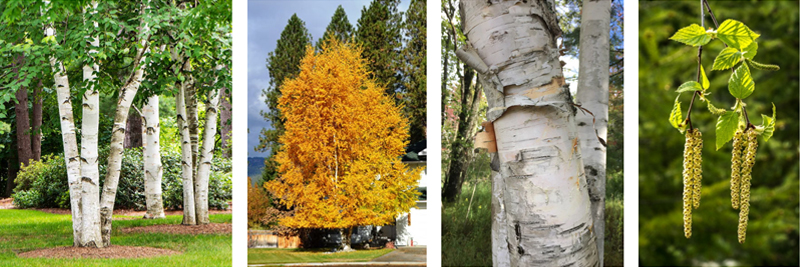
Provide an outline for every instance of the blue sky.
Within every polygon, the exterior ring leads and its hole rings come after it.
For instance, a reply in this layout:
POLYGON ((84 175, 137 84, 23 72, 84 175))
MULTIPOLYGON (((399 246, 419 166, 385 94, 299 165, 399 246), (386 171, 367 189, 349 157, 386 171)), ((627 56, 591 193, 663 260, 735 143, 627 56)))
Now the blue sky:
MULTIPOLYGON (((322 36, 336 9, 339 5, 343 7, 351 24, 356 27, 362 8, 369 5, 370 0, 329 1, 321 0, 312 1, 280 0, 265 1, 249 0, 248 5, 248 123, 248 157, 266 156, 268 154, 254 151, 254 147, 258 145, 258 137, 262 129, 271 125, 260 116, 260 111, 268 109, 261 94, 263 88, 267 88, 269 84, 269 76, 266 66, 266 59, 269 52, 274 50, 281 33, 292 15, 296 13, 305 24, 315 43, 317 39, 322 36)), ((404 12, 408 7, 409 1, 403 1, 398 9, 404 12)))

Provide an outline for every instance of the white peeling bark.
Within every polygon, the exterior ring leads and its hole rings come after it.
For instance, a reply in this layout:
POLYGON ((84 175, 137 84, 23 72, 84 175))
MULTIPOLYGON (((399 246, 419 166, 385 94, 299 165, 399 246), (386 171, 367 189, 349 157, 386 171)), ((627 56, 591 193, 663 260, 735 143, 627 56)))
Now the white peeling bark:
POLYGON ((497 151, 492 167, 500 173, 499 182, 493 185, 493 204, 496 208, 493 220, 493 252, 504 248, 508 253, 507 263, 502 253, 492 258, 495 265, 522 266, 595 266, 600 263, 592 227, 588 190, 579 148, 574 109, 568 87, 564 82, 556 41, 561 34, 556 18, 553 1, 492 1, 461 1, 460 8, 469 45, 458 54, 459 58, 483 74, 481 78, 489 106, 486 119, 493 121, 497 151))
MULTIPOLYGON (((80 247, 102 247, 100 228, 99 199, 99 178, 98 153, 98 141, 100 108, 99 103, 99 93, 94 85, 96 73, 100 69, 97 63, 83 66, 83 76, 84 82, 88 84, 89 88, 84 92, 82 109, 81 144, 81 188, 82 218, 81 231, 82 233, 80 247)), ((99 46, 99 40, 95 37, 92 38, 89 54, 93 55, 98 52, 95 48, 99 46)), ((91 9, 90 14, 96 14, 97 2, 92 2, 89 8, 91 9)), ((93 23, 93 27, 97 28, 97 23, 93 23)))
POLYGON ((145 196, 147 211, 144 217, 148 219, 165 218, 162 195, 162 182, 163 168, 160 153, 160 145, 159 141, 160 135, 159 106, 159 95, 150 96, 142 109, 143 121, 143 133, 144 177, 145 196))
POLYGON ((196 224, 193 182, 192 149, 188 125, 186 119, 185 88, 185 83, 181 83, 176 97, 177 113, 177 122, 178 128, 181 138, 180 143, 181 141, 182 154, 181 158, 183 194, 183 219, 182 224, 187 225, 194 225, 196 224))
MULTIPOLYGON (((66 71, 62 63, 54 57, 51 57, 50 63, 53 70, 56 89, 62 136, 62 142, 64 149, 64 155, 67 168, 67 173, 70 195, 70 203, 73 227, 73 246, 80 246, 81 242, 80 237, 82 236, 81 227, 82 223, 81 200, 81 191, 82 189, 80 181, 81 171, 80 157, 77 144, 77 138, 70 96, 70 88, 66 71)), ((55 36, 54 28, 48 27, 45 31, 45 36, 55 36)))
MULTIPOLYGON (((54 85, 56 89, 61 131, 65 162, 67 169, 67 174, 70 198, 70 205, 72 218, 73 238, 73 246, 80 246, 82 233, 81 230, 82 221, 81 200, 81 185, 80 180, 81 174, 80 157, 77 144, 77 138, 72 107, 69 82, 66 69, 61 61, 54 57, 50 57, 50 63, 54 76, 54 85)), ((44 33, 45 37, 55 37, 55 30, 50 24, 46 24, 44 33)), ((50 2, 45 0, 45 12, 49 8, 50 2)))
POLYGON ((579 105, 593 113, 594 116, 580 112, 576 117, 585 172, 589 188, 589 193, 594 224, 594 232, 597 238, 596 244, 600 258, 601 267, 603 262, 605 219, 604 215, 606 182, 606 144, 601 142, 598 137, 605 141, 607 137, 609 85, 609 40, 611 0, 597 0, 583 2, 581 22, 578 87, 576 99, 579 105))
MULTIPOLYGON (((504 199, 503 194, 504 186, 503 179, 499 172, 493 171, 491 172, 492 190, 492 260, 494 266, 510 266, 510 252, 508 248, 506 240, 508 236, 505 225, 507 224, 506 214, 504 204, 500 201, 504 199)), ((496 154, 492 153, 492 158, 496 157, 496 154)))
MULTIPOLYGON (((143 26, 139 29, 144 35, 139 41, 141 46, 137 50, 137 64, 134 65, 134 72, 120 91, 117 103, 117 108, 115 113, 109 152, 107 170, 102 193, 100 212, 101 220, 101 233, 104 246, 109 246, 111 232, 114 203, 120 174, 122 155, 124 148, 124 141, 128 115, 133 100, 141 84, 144 73, 144 63, 148 50, 149 28, 142 18, 143 26)), ((141 13, 145 15, 149 7, 146 3, 141 13)))
POLYGON ((208 93, 209 102, 206 109, 206 121, 204 126, 202 148, 198 160, 199 164, 195 181, 195 204, 197 220, 197 224, 209 224, 209 219, 208 188, 213 156, 213 152, 215 144, 215 138, 217 130, 217 123, 218 109, 220 97, 220 90, 216 89, 208 93))

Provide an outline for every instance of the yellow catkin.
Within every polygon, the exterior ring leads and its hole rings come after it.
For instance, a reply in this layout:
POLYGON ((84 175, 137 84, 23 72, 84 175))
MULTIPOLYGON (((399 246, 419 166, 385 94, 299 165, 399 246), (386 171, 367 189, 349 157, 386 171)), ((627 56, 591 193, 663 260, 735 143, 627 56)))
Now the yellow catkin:
POLYGON ((755 161, 755 157, 758 144, 757 143, 757 133, 754 131, 750 131, 746 133, 747 142, 747 146, 741 174, 741 198, 739 219, 738 232, 738 241, 741 243, 745 243, 746 231, 748 223, 751 180, 752 170, 755 161))
POLYGON ((733 143, 733 147, 731 163, 731 180, 730 184, 731 194, 731 201, 733 209, 738 209, 740 200, 740 185, 742 158, 742 152, 744 148, 745 144, 744 135, 742 131, 737 131, 734 137, 733 143))
POLYGON ((696 210, 699 207, 701 195, 702 181, 702 148, 703 146, 702 135, 699 129, 694 130, 693 143, 693 151, 692 155, 693 165, 693 184, 694 182, 693 191, 693 206, 696 210))
POLYGON ((686 141, 685 145, 683 167, 684 167, 683 174, 683 217, 685 238, 690 238, 692 233, 692 219, 693 185, 693 166, 694 161, 692 156, 694 149, 694 139, 690 129, 686 134, 686 141))

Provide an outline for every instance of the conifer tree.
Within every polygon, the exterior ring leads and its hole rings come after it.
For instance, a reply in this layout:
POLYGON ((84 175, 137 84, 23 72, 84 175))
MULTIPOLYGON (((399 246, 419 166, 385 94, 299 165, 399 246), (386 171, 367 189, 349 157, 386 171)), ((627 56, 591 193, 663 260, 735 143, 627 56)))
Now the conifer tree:
POLYGON ((325 32, 322 38, 318 40, 316 47, 318 51, 320 51, 324 43, 328 43, 330 38, 335 38, 342 42, 349 42, 353 35, 353 27, 350 23, 344 10, 340 4, 336 10, 332 18, 330 23, 327 27, 325 32))
POLYGON ((362 9, 361 16, 358 21, 358 25, 355 36, 356 41, 362 46, 363 50, 362 56, 366 59, 368 68, 371 73, 370 77, 386 88, 386 93, 390 96, 397 98, 396 93, 400 92, 401 86, 399 65, 402 37, 401 33, 402 23, 402 14, 398 10, 399 0, 373 0, 368 7, 362 9))
POLYGON ((408 10, 405 15, 404 30, 404 46, 402 55, 406 64, 403 64, 403 86, 405 90, 403 98, 405 116, 409 119, 410 125, 410 142, 414 143, 426 138, 426 58, 426 0, 412 0, 408 10))
POLYGON ((271 129, 263 129, 259 138, 259 146, 255 149, 263 152, 270 151, 270 156, 265 163, 263 179, 270 180, 275 177, 277 165, 272 156, 276 154, 279 149, 278 137, 284 133, 284 120, 278 108, 278 100, 281 95, 280 87, 287 78, 291 79, 297 75, 300 71, 299 66, 302 59, 305 54, 305 47, 311 44, 311 36, 308 32, 303 21, 295 14, 289 19, 287 26, 284 29, 274 51, 270 52, 267 59, 267 68, 269 72, 270 82, 269 88, 263 89, 262 93, 266 98, 265 102, 269 108, 267 111, 262 111, 261 115, 271 123, 271 129))

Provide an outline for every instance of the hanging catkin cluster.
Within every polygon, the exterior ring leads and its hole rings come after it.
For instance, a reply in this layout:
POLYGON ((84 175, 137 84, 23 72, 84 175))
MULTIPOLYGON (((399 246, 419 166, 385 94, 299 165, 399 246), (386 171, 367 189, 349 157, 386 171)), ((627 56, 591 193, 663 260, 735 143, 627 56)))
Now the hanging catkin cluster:
POLYGON ((746 232, 748 221, 750 203, 750 190, 752 174, 752 168, 754 164, 757 147, 758 146, 757 139, 757 133, 754 131, 749 131, 743 135, 747 138, 745 141, 747 146, 743 152, 744 154, 744 158, 740 174, 741 178, 740 185, 740 201, 739 205, 740 207, 738 231, 738 240, 741 244, 745 242, 746 232))
POLYGON ((735 134, 733 142, 732 160, 731 171, 731 198, 732 206, 735 210, 739 208, 740 196, 740 185, 742 161, 742 154, 745 144, 744 135, 742 131, 738 130, 735 134))
POLYGON ((683 169, 683 181, 684 185, 683 194, 683 209, 684 229, 685 237, 690 239, 692 232, 692 208, 698 208, 700 201, 702 173, 702 135, 698 129, 686 131, 686 140, 684 154, 683 169))

